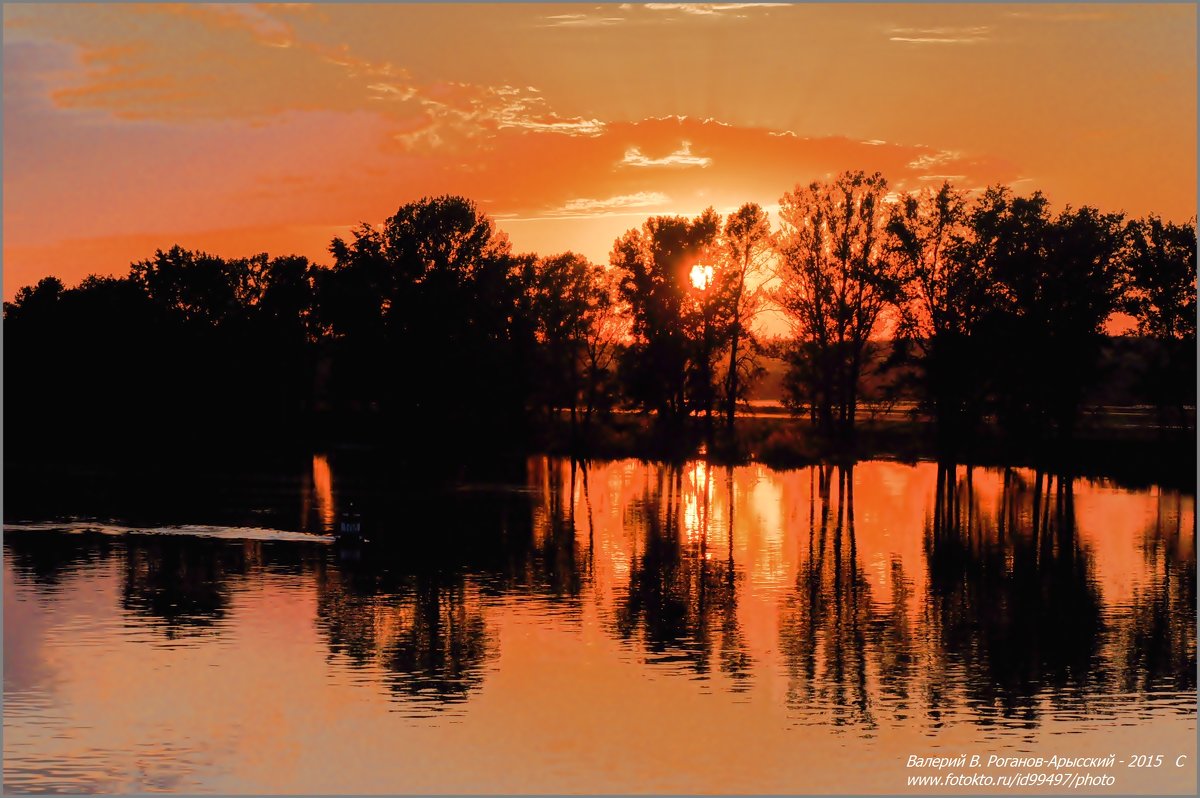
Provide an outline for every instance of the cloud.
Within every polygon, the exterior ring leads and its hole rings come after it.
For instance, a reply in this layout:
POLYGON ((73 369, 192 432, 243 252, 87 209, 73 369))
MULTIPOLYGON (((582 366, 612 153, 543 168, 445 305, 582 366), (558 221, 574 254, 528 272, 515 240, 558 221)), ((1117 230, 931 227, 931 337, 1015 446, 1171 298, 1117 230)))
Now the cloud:
POLYGON ((973 26, 971 27, 934 27, 924 28, 902 27, 888 29, 889 41, 914 44, 967 44, 988 41, 991 31, 990 26, 973 26))
POLYGON ((952 184, 957 184, 961 183, 967 179, 967 175, 963 174, 927 174, 916 176, 917 181, 930 182, 948 182, 952 184))
POLYGON ((619 165, 634 167, 688 167, 697 166, 703 168, 711 165, 712 159, 708 157, 699 156, 691 154, 691 142, 683 141, 680 148, 666 156, 659 158, 651 158, 643 154, 639 147, 631 147, 626 150, 619 165))
POLYGON ((598 136, 605 124, 595 117, 559 115, 535 88, 415 78, 409 71, 382 58, 365 58, 349 45, 311 40, 297 33, 286 16, 304 8, 172 6, 166 7, 86 8, 92 18, 65 17, 56 7, 40 15, 16 18, 19 24, 41 30, 74 51, 59 70, 42 72, 36 79, 58 108, 75 112, 88 111, 117 120, 202 123, 237 120, 261 125, 290 112, 334 111, 348 114, 364 110, 391 122, 390 146, 422 151, 483 141, 509 130, 531 135, 598 136), (156 36, 139 38, 127 33, 131 13, 144 28, 147 17, 153 20, 156 36))
POLYGON ((917 171, 923 171, 949 163, 954 160, 962 158, 961 153, 943 150, 935 153, 923 153, 915 159, 907 164, 908 168, 917 171))
POLYGON ((498 129, 513 129, 541 133, 555 133, 574 136, 598 136, 604 131, 604 123, 597 119, 577 117, 563 118, 550 109, 547 102, 537 89, 531 87, 519 88, 505 86, 492 91, 496 96, 502 98, 488 114, 496 120, 498 129))
POLYGON ((1019 174, 1008 162, 976 153, 967 154, 926 146, 828 136, 775 135, 781 131, 688 118, 667 117, 628 122, 609 121, 596 136, 529 136, 515 129, 499 131, 479 157, 487 162, 470 175, 459 170, 453 185, 440 182, 423 190, 460 190, 471 196, 486 196, 496 200, 492 210, 514 214, 523 220, 532 216, 556 217, 564 214, 617 213, 621 204, 634 211, 652 198, 670 197, 670 211, 691 214, 708 207, 736 207, 748 200, 769 204, 791 188, 850 169, 882 172, 897 190, 922 186, 920 177, 931 174, 965 175, 957 184, 960 188, 1004 182, 1019 174))
POLYGON ((605 126, 603 122, 595 118, 589 119, 578 118, 564 119, 551 112, 539 117, 515 115, 501 117, 499 128, 516 128, 528 131, 544 133, 557 133, 569 135, 592 136, 597 136, 603 133, 605 126))
POLYGON ((485 86, 461 83, 440 82, 428 85, 412 85, 409 90, 419 110, 412 116, 407 129, 399 130, 393 139, 411 148, 438 147, 493 138, 505 131, 535 134, 594 137, 604 133, 605 123, 596 118, 564 117, 553 111, 537 89, 531 87, 485 86))
POLYGON ((148 14, 165 14, 194 20, 213 30, 248 30, 257 42, 264 45, 278 47, 289 47, 293 43, 294 32, 290 24, 274 15, 270 7, 249 4, 229 5, 196 5, 183 3, 179 4, 151 4, 135 8, 133 13, 148 14))
POLYGON ((765 2, 761 3, 651 3, 638 5, 623 3, 616 7, 619 12, 624 12, 624 16, 615 16, 606 8, 596 7, 597 13, 572 13, 548 15, 539 18, 537 27, 576 28, 606 27, 624 24, 656 24, 705 19, 745 19, 749 16, 743 12, 753 9, 767 9, 783 7, 790 4, 765 2))
POLYGON ((712 16, 723 15, 727 12, 734 12, 752 8, 769 8, 789 5, 784 3, 718 3, 714 4, 696 3, 649 3, 641 6, 647 10, 675 12, 695 16, 712 16))
POLYGON ((601 16, 596 16, 585 14, 560 14, 542 17, 538 27, 605 27, 620 24, 627 21, 627 17, 601 16))
POLYGON ((643 191, 638 193, 613 196, 603 199, 581 198, 571 199, 561 206, 549 212, 549 216, 587 216, 614 215, 620 212, 658 207, 670 202, 670 197, 661 192, 651 191, 643 191))
POLYGON ((376 99, 398 101, 402 102, 411 99, 416 93, 416 89, 410 85, 399 85, 395 83, 387 82, 379 82, 366 85, 367 90, 375 95, 372 99, 376 99))

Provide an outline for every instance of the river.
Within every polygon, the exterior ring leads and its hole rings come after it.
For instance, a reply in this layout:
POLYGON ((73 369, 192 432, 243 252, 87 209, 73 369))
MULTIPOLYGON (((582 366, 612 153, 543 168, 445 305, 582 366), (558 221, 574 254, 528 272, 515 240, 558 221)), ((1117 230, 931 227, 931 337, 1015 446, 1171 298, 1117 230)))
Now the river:
POLYGON ((1169 489, 1044 476, 1025 469, 939 468, 935 463, 861 462, 851 469, 730 467, 530 458, 520 479, 467 483, 445 493, 383 500, 318 454, 304 472, 268 491, 210 495, 220 517, 22 517, 6 519, 4 534, 4 787, 7 792, 719 792, 762 793, 927 791, 907 786, 912 755, 1116 756, 1114 792, 1191 792, 1196 780, 1196 572, 1194 496, 1169 489), (352 500, 363 511, 369 542, 335 545, 325 534, 352 500), (1123 761, 1137 754, 1165 755, 1162 767, 1132 768, 1123 761))

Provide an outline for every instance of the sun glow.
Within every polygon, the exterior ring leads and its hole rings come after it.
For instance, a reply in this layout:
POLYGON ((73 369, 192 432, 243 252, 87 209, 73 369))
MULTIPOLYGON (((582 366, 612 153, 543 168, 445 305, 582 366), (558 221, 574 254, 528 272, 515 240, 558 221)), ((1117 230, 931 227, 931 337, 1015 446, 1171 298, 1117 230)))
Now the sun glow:
POLYGON ((335 515, 331 469, 326 454, 314 454, 312 463, 314 496, 318 512, 324 531, 332 531, 335 519, 335 515))
POLYGON ((699 290, 706 290, 711 283, 713 278, 713 266, 697 264, 692 267, 690 274, 690 279, 693 286, 699 290))

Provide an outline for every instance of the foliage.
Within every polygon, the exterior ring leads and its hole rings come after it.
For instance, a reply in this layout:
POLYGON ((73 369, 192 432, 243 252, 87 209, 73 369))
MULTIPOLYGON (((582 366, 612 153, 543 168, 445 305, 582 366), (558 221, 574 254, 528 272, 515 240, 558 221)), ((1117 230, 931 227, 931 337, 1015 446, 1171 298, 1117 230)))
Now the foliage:
POLYGON ((940 450, 953 453, 991 419, 1010 439, 1034 444, 1073 436, 1103 363, 1145 363, 1131 390, 1160 407, 1162 424, 1176 423, 1195 402, 1196 221, 1178 225, 1153 216, 1130 221, 1086 207, 1053 213, 1044 195, 1016 196, 1005 186, 990 187, 973 199, 951 186, 896 196, 881 175, 849 172, 784 194, 776 232, 763 208, 749 202, 723 218, 711 209, 695 217, 655 216, 616 239, 607 268, 571 252, 546 257, 514 253, 507 239, 475 204, 461 197, 434 197, 407 203, 379 226, 363 224, 330 244, 331 267, 296 256, 227 258, 175 247, 134 263, 125 277, 89 277, 70 289, 53 276, 19 289, 4 309, 9 441, 23 455, 52 456, 56 446, 158 446, 171 451, 249 443, 305 447, 315 438, 390 442, 415 458, 438 452, 457 462, 463 452, 513 450, 529 440, 531 413, 571 415, 573 445, 587 439, 592 418, 622 401, 673 422, 700 414, 711 437, 714 411, 732 428, 737 406, 761 369, 757 317, 772 299, 791 324, 793 335, 771 346, 788 365, 783 383, 791 409, 808 413, 824 441, 849 441, 866 388, 888 349, 895 379, 911 379, 924 409, 937 423, 940 450), (1132 317, 1138 344, 1116 360, 1104 353, 1110 323, 1121 312, 1132 317))
POLYGON ((879 173, 847 172, 828 183, 815 182, 785 194, 781 201, 781 229, 777 244, 780 284, 775 297, 791 323, 797 345, 789 355, 793 368, 788 383, 793 404, 810 406, 824 435, 848 437, 853 428, 866 345, 877 329, 882 311, 900 297, 901 274, 885 245, 885 208, 886 181, 879 173))

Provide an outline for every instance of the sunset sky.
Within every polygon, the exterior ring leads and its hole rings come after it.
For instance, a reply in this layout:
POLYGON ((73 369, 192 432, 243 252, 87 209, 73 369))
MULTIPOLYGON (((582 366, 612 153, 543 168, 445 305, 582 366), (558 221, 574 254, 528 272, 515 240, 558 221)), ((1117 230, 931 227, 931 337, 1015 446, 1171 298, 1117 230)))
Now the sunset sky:
POLYGON ((948 178, 967 189, 1001 181, 1022 192, 1043 189, 1053 201, 1185 220, 1196 213, 1196 12, 1193 5, 928 5, 616 4, 552 5, 4 5, 4 297, 51 272, 72 285, 88 273, 125 274, 129 263, 175 243, 224 255, 301 253, 327 264, 329 240, 360 221, 380 222, 402 203, 428 194, 459 193, 475 199, 511 237, 515 248, 547 254, 571 248, 604 263, 614 237, 651 214, 730 210, 749 199, 770 207, 794 185, 853 168, 883 171, 895 189, 910 190, 948 178))

